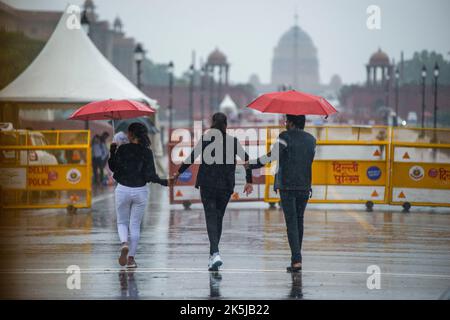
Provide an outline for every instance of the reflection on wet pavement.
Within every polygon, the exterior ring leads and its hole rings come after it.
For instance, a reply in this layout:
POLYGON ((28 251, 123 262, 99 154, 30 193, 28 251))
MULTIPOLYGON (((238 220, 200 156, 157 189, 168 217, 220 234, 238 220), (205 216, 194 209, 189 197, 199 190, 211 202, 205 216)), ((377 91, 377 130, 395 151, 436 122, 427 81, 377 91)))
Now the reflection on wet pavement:
POLYGON ((134 271, 135 270, 120 270, 119 273, 119 278, 121 294, 121 298, 124 299, 138 299, 139 297, 139 291, 136 282, 136 275, 134 271))
POLYGON ((291 291, 289 297, 295 299, 301 299, 303 298, 302 287, 302 272, 291 273, 292 283, 291 291))
POLYGON ((211 272, 209 273, 210 283, 210 298, 219 298, 221 297, 220 290, 220 284, 222 280, 222 274, 221 276, 220 272, 211 272))
POLYGON ((139 268, 135 270, 122 270, 117 264, 119 245, 116 230, 112 188, 97 191, 94 207, 68 216, 64 210, 4 211, 0 217, 1 265, 0 269, 1 289, 0 298, 105 299, 437 299, 444 296, 450 287, 450 215, 448 211, 434 209, 417 211, 406 214, 399 211, 376 211, 369 213, 361 210, 331 206, 309 206, 305 218, 304 261, 302 273, 290 274, 285 271, 290 259, 282 211, 265 209, 265 205, 232 204, 226 213, 221 248, 224 265, 219 273, 207 272, 208 254, 208 242, 202 208, 195 205, 191 211, 184 211, 181 206, 169 206, 165 189, 152 185, 149 205, 143 223, 140 244, 136 258, 139 268), (68 275, 66 270, 71 264, 81 267, 81 290, 69 290, 66 286, 68 275), (372 264, 381 268, 381 290, 367 289, 367 269, 372 264))

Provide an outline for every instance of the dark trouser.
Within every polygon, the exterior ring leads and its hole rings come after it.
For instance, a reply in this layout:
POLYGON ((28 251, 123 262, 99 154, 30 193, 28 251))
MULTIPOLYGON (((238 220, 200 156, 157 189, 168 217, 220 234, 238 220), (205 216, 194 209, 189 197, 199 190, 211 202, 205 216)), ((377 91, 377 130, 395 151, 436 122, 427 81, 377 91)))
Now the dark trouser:
POLYGON ((104 172, 103 167, 104 169, 104 161, 103 159, 94 157, 92 160, 92 164, 94 173, 94 180, 95 184, 101 183, 103 182, 104 172), (97 172, 99 171, 100 173, 97 172))
POLYGON ((302 262, 301 250, 303 237, 304 212, 309 198, 309 191, 285 190, 280 190, 281 205, 284 213, 287 229, 288 239, 291 251, 291 260, 292 264, 302 262))
POLYGON ((204 207, 207 230, 210 243, 210 252, 211 256, 213 253, 220 252, 218 247, 220 240, 222 232, 222 226, 224 214, 232 193, 232 191, 221 189, 206 187, 200 187, 201 199, 204 207))

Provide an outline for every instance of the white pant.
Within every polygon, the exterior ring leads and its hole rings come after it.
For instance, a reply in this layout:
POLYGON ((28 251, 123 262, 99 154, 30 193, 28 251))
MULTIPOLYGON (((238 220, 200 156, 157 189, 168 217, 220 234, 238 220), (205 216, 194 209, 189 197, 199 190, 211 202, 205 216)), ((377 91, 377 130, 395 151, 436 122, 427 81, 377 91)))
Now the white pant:
POLYGON ((130 236, 129 247, 129 256, 135 256, 140 235, 141 222, 146 209, 146 206, 148 198, 148 188, 147 186, 131 188, 118 184, 115 190, 115 202, 117 218, 117 224, 119 236, 121 242, 128 242, 128 236, 130 236))

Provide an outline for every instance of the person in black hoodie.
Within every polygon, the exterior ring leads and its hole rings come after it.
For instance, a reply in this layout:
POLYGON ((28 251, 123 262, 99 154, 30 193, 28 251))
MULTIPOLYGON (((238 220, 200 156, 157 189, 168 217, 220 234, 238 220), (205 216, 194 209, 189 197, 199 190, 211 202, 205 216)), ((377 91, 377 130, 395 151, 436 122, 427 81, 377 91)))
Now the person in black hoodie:
MULTIPOLYGON (((222 232, 222 227, 223 219, 227 205, 234 190, 235 182, 236 156, 245 161, 249 161, 249 156, 236 138, 226 134, 227 122, 227 118, 225 114, 218 112, 213 115, 211 129, 204 134, 190 155, 183 163, 174 177, 175 181, 190 165, 194 163, 195 159, 201 156, 201 162, 198 173, 195 187, 200 189, 201 198, 205 213, 206 224, 210 245, 210 257, 208 267, 209 271, 216 271, 223 263, 219 253, 219 244, 222 232)), ((248 195, 253 191, 251 170, 246 168, 246 184, 243 191, 248 195)))
POLYGON ((275 175, 274 190, 280 193, 281 204, 285 218, 288 239, 291 250, 291 265, 287 267, 287 271, 292 272, 299 272, 302 268, 302 256, 301 252, 304 229, 304 213, 309 199, 312 195, 312 164, 314 159, 316 146, 316 139, 310 134, 304 130, 306 119, 304 115, 286 115, 286 130, 279 135, 270 152, 255 160, 251 160, 249 164, 245 164, 247 169, 257 169, 262 167, 274 160, 278 160, 278 167, 275 175))
POLYGON ((124 144, 117 148, 116 144, 111 144, 110 156, 108 162, 110 169, 114 173, 113 177, 118 183, 115 192, 115 202, 119 237, 122 244, 120 252, 119 264, 123 266, 127 265, 128 268, 136 268, 135 256, 140 235, 140 228, 142 219, 145 212, 148 196, 148 188, 146 184, 149 182, 157 183, 167 187, 169 180, 160 178, 156 173, 152 150, 150 148, 150 141, 147 128, 142 123, 131 123, 128 128, 128 138, 130 143, 124 144), (128 236, 130 240, 128 243, 128 236))

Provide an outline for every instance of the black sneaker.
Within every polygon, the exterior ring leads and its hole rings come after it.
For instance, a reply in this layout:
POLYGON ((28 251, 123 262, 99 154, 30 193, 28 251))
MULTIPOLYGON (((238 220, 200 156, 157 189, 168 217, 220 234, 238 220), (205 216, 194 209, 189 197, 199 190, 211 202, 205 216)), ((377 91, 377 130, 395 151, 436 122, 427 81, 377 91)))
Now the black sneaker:
POLYGON ((288 266, 287 268, 287 272, 293 273, 298 272, 300 272, 302 270, 302 266, 300 265, 299 267, 295 267, 291 265, 292 266, 288 266))

